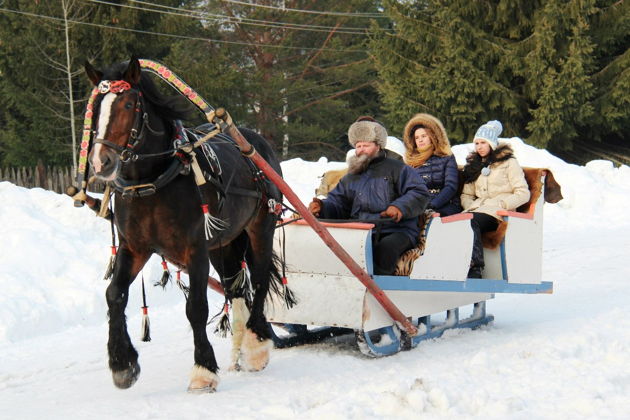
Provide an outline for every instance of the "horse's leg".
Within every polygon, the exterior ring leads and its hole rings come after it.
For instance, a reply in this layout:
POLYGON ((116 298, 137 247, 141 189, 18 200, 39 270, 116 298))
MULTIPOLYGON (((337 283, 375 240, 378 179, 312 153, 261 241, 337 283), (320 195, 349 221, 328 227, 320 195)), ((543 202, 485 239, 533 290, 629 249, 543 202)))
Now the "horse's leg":
POLYGON ((245 329, 245 324, 249 315, 249 311, 246 305, 242 288, 235 290, 232 287, 237 275, 241 269, 241 262, 245 257, 245 253, 248 243, 248 235, 244 232, 228 245, 222 248, 213 250, 210 254, 210 260, 222 279, 225 289, 226 298, 232 303, 232 340, 231 361, 229 370, 240 370, 239 360, 241 355, 241 346, 245 329))
POLYGON ((246 329, 246 323, 249 317, 250 313, 244 297, 236 297, 232 299, 232 339, 231 364, 228 370, 240 370, 240 360, 242 355, 243 341, 246 329))
POLYGON ((243 362, 245 368, 256 371, 264 369, 268 363, 270 351, 273 346, 271 339, 270 327, 267 322, 264 313, 264 305, 269 289, 273 274, 279 277, 272 259, 273 253, 273 239, 275 220, 264 208, 259 214, 256 220, 248 229, 248 233, 250 240, 250 246, 247 251, 247 260, 249 264, 252 282, 255 292, 250 315, 242 344, 243 362))
POLYGON ((125 309, 128 301, 129 287, 131 283, 148 259, 148 255, 133 254, 122 240, 117 255, 112 279, 106 291, 106 298, 108 306, 109 324, 109 338, 108 342, 109 366, 112 373, 114 384, 119 388, 125 389, 131 387, 136 381, 140 373, 140 367, 137 361, 138 354, 131 342, 127 329, 125 313, 125 309))
POLYGON ((208 255, 204 245, 198 245, 191 250, 189 263, 187 264, 189 275, 189 293, 186 305, 186 314, 193 331, 194 343, 194 360, 195 364, 192 370, 188 391, 194 393, 203 393, 214 392, 219 382, 219 378, 217 374, 218 368, 213 349, 208 339, 206 329, 208 314, 207 287, 209 268, 208 255))

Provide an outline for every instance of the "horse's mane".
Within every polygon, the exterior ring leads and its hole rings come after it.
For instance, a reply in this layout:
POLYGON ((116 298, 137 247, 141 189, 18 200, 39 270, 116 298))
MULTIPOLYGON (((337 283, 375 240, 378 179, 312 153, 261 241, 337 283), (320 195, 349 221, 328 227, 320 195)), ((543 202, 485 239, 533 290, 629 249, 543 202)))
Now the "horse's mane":
POLYGON ((140 87, 145 97, 155 108, 157 113, 164 118, 169 120, 188 119, 191 111, 191 107, 185 98, 180 95, 166 95, 160 92, 155 84, 146 71, 141 73, 140 87))
MULTIPOLYGON (((158 115, 167 120, 189 119, 191 111, 191 106, 183 96, 179 95, 166 95, 160 92, 156 85, 151 78, 149 72, 142 71, 139 86, 146 100, 153 105, 158 115)), ((114 65, 109 69, 105 71, 103 79, 112 80, 118 80, 122 79, 123 75, 130 62, 126 61, 114 65)))

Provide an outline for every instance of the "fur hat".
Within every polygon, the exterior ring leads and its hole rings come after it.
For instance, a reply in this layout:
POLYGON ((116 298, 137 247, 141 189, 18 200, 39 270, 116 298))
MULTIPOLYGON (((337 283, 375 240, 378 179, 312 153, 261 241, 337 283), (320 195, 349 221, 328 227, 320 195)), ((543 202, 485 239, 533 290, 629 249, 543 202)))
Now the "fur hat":
POLYGON ((423 113, 419 113, 415 115, 406 123, 403 134, 404 145, 408 152, 412 152, 416 149, 415 140, 412 136, 412 131, 416 126, 421 125, 429 129, 433 133, 434 153, 439 156, 448 156, 452 154, 448 137, 445 129, 440 120, 429 114, 423 113))
POLYGON ((356 148, 356 143, 360 141, 371 142, 375 142, 382 149, 386 148, 388 134, 385 128, 380 124, 378 122, 366 120, 354 122, 348 129, 348 137, 350 145, 356 148))
POLYGON ((503 128, 501 122, 497 120, 493 120, 488 122, 480 127, 479 128, 476 133, 473 140, 479 138, 487 141, 490 146, 492 150, 495 150, 498 144, 498 137, 501 133, 503 128))

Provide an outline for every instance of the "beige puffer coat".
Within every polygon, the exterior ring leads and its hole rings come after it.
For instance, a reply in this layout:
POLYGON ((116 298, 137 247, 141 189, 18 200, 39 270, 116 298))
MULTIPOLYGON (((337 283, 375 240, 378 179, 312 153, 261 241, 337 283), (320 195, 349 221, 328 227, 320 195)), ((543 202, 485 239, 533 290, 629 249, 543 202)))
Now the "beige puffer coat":
POLYGON ((530 199, 530 192, 522 169, 514 157, 490 165, 490 174, 486 176, 482 174, 473 182, 465 184, 461 196, 461 202, 464 212, 482 212, 501 220, 503 219, 495 213, 499 210, 508 210, 513 211, 530 199))

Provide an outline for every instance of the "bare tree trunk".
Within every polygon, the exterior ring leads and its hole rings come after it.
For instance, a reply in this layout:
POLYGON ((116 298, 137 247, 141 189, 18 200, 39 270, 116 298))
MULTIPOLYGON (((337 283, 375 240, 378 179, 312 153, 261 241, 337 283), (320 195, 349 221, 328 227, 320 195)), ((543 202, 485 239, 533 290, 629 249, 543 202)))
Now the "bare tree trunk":
POLYGON ((37 170, 36 184, 35 185, 36 187, 40 187, 44 189, 49 189, 49 185, 47 177, 46 168, 42 160, 38 159, 36 170, 37 170))
POLYGON ((70 49, 69 26, 68 21, 69 5, 67 0, 62 0, 62 5, 64 20, 65 46, 66 58, 66 72, 68 87, 71 132, 72 144, 72 158, 73 172, 76 173, 77 156, 76 133, 75 121, 74 104, 73 94, 72 75, 71 66, 70 49))

